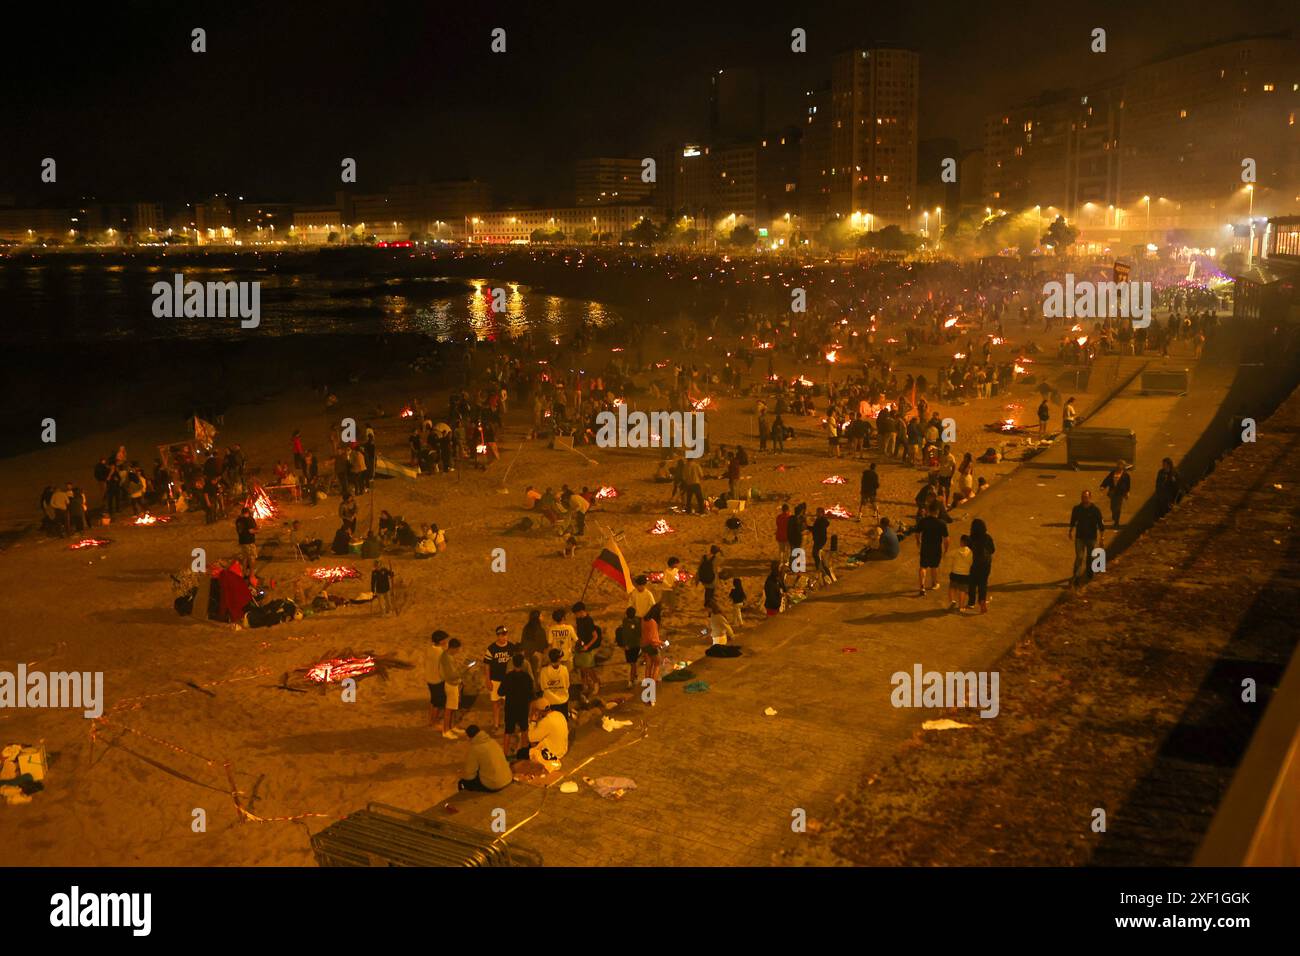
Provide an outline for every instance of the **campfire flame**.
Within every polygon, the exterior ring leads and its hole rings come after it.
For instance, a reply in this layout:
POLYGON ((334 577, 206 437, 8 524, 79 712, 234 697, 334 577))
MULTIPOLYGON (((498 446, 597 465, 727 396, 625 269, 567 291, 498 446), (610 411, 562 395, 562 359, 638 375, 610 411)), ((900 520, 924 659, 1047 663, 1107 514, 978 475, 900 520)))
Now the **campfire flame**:
POLYGON ((399 413, 401 418, 405 419, 414 417, 414 411, 412 407, 406 404, 399 413))
POLYGON ((487 451, 487 444, 476 444, 476 454, 485 454, 487 451))
POLYGON ((959 353, 954 353, 953 358, 956 360, 962 360, 966 358, 966 353, 958 352, 959 353))
POLYGON ((1071 332, 1083 332, 1083 326, 1077 323, 1071 327, 1071 332))
MULTIPOLYGON (((663 583, 665 572, 661 571, 653 571, 644 573, 649 583, 663 583)), ((682 570, 678 570, 678 583, 687 583, 693 579, 689 571, 682 570)))
POLYGON ((650 534, 659 535, 674 533, 676 529, 672 528, 665 519, 658 519, 653 527, 649 531, 650 534))
POLYGON ((773 348, 773 342, 762 342, 757 344, 756 348, 765 350, 773 348))
POLYGON ((696 411, 702 411, 708 409, 713 405, 713 401, 711 397, 704 397, 698 400, 692 400, 691 404, 696 411))
POLYGON ((1027 369, 1018 363, 1014 365, 1014 374, 1023 374, 1027 373, 1027 369))
POLYGON ((1089 336, 1081 336, 1076 339, 1076 342, 1079 347, 1086 345, 1089 340, 1089 336))
POLYGON ((833 350, 826 353, 825 356, 826 360, 831 363, 834 363, 838 361, 838 352, 833 350))
POLYGON ((309 572, 311 577, 329 583, 336 583, 342 580, 360 578, 361 574, 357 569, 344 566, 314 568, 309 572))
POLYGON ((846 484, 846 477, 839 475, 832 475, 824 479, 820 482, 825 485, 842 484, 846 484))
POLYGON ((830 517, 840 519, 851 519, 854 517, 853 513, 844 508, 838 504, 825 509, 825 514, 830 517))
POLYGON ((261 486, 255 485, 252 492, 248 497, 245 504, 251 511, 253 517, 257 520, 268 520, 278 515, 278 509, 274 504, 270 497, 261 486))
POLYGON ((606 485, 602 485, 596 493, 595 498, 597 500, 613 499, 619 497, 619 492, 614 486, 606 485))
POLYGON ((811 387, 815 384, 802 375, 800 375, 795 381, 799 384, 807 387, 811 387))
POLYGON ((374 672, 379 665, 373 656, 367 655, 363 657, 337 658, 319 662, 307 670, 306 678, 315 683, 336 683, 348 678, 358 678, 374 672))
POLYGON ((944 328, 950 328, 956 325, 958 321, 957 316, 952 318, 948 319, 944 322, 944 328))
POLYGON ((1001 431, 1013 431, 1017 426, 1016 419, 1005 419, 1000 424, 1001 431))
POLYGON ((139 526, 144 526, 153 525, 157 523, 165 523, 171 520, 171 516, 155 516, 147 512, 137 517, 136 517, 133 523, 139 526))
POLYGON ((106 547, 110 542, 106 539, 85 538, 73 543, 69 545, 69 550, 79 550, 89 548, 106 547))

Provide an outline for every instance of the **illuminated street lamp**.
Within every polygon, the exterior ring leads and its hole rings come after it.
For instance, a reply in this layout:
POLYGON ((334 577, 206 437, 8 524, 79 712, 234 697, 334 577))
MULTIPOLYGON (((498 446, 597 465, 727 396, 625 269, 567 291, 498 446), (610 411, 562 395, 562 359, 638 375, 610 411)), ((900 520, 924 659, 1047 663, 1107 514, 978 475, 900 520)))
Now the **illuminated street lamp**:
POLYGON ((938 237, 936 243, 936 249, 940 247, 942 242, 942 207, 936 207, 937 227, 938 237))
POLYGON ((1148 236, 1148 240, 1150 237, 1151 220, 1150 222, 1151 198, 1149 195, 1143 195, 1142 200, 1146 205, 1146 229, 1148 236))
POLYGON ((1250 184, 1245 187, 1248 194, 1249 200, 1249 210, 1248 214, 1249 230, 1249 234, 1247 260, 1247 268, 1250 268, 1253 262, 1253 253, 1255 230, 1255 225, 1253 221, 1253 205, 1254 185, 1250 184))

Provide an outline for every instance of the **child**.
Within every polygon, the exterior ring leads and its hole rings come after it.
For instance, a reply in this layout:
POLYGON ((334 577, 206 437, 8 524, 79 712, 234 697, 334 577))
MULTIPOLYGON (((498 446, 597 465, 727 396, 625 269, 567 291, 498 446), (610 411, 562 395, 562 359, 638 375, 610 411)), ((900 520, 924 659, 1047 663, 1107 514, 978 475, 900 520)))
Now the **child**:
POLYGON ((965 602, 964 597, 968 589, 970 572, 973 560, 973 553, 971 548, 969 535, 962 534, 960 538, 960 547, 954 552, 951 562, 949 578, 949 587, 950 611, 959 611, 965 609, 965 602))
POLYGON ((743 626, 743 606, 746 601, 746 595, 740 578, 733 578, 733 583, 729 596, 732 607, 732 623, 737 627, 743 626))
POLYGON ((667 564, 663 579, 663 587, 665 591, 673 589, 680 581, 680 560, 676 556, 667 558, 667 564))

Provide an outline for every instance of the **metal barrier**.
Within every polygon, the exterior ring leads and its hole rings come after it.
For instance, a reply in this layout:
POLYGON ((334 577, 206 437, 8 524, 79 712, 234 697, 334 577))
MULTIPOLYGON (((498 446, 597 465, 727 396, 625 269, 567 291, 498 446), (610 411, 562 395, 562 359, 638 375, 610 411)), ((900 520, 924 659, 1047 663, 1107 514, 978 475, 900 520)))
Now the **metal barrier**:
POLYGON ((540 853, 515 845, 508 845, 498 836, 379 803, 371 803, 363 810, 353 813, 313 836, 311 842, 318 866, 404 866, 437 867, 542 866, 540 853))

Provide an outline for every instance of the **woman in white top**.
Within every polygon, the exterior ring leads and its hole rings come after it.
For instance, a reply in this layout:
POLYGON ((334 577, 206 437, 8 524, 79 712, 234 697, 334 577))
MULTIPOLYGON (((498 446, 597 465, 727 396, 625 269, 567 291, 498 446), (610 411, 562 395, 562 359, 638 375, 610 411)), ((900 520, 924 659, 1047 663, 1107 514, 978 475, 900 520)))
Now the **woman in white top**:
POLYGON ((950 565, 949 586, 950 611, 961 611, 965 604, 964 597, 968 589, 973 558, 973 552, 970 546, 970 537, 963 534, 960 538, 960 547, 953 552, 950 565))

